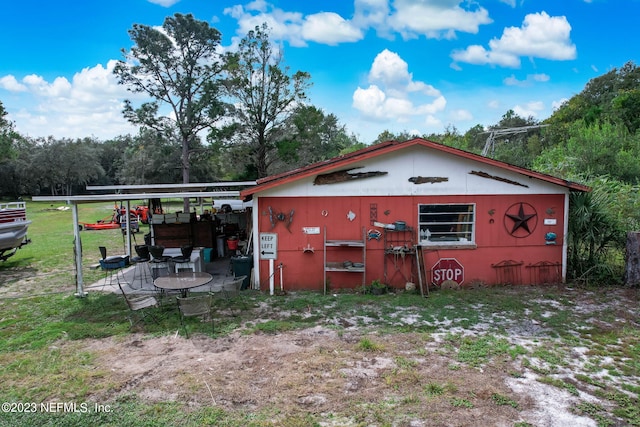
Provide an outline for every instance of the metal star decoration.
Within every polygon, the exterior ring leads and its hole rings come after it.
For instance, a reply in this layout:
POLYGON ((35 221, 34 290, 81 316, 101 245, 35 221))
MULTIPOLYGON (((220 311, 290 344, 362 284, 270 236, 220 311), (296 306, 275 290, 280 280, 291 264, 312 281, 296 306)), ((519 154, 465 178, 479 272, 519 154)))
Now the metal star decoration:
POLYGON ((505 215, 510 218, 513 222, 513 226, 510 232, 511 235, 513 235, 520 229, 526 230, 527 235, 531 234, 533 230, 529 226, 529 221, 534 218, 538 216, 534 209, 532 213, 525 213, 524 203, 520 202, 517 214, 506 213, 505 215))

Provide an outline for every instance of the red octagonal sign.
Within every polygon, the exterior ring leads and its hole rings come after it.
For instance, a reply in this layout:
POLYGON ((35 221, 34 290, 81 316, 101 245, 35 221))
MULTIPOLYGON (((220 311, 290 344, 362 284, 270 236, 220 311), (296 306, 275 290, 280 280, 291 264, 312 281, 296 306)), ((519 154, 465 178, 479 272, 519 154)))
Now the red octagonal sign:
POLYGON ((461 285, 464 280, 464 267, 454 258, 442 258, 431 268, 432 276, 432 283, 437 286, 439 286, 446 281, 453 281, 461 285))

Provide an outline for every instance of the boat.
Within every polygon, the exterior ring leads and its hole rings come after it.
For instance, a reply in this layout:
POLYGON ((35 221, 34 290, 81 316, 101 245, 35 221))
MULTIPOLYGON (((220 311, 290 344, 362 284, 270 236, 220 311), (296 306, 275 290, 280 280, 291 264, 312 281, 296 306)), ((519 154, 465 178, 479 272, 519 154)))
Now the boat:
POLYGON ((26 202, 9 202, 7 203, 0 203, 0 261, 4 261, 13 255, 21 247, 31 242, 27 235, 28 226, 32 223, 26 217, 26 202))

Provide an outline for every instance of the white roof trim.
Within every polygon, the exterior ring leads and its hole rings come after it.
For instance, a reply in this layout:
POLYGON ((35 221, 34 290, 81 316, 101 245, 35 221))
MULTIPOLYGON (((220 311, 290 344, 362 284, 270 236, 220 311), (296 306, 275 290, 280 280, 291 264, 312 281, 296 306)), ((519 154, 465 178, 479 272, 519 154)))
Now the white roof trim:
POLYGON ((50 201, 65 202, 69 204, 75 204, 119 200, 141 200, 155 198, 200 198, 239 197, 239 191, 218 191, 194 192, 167 192, 157 193, 153 192, 147 193, 131 193, 125 194, 117 193, 98 195, 55 196, 33 196, 32 201, 50 201))

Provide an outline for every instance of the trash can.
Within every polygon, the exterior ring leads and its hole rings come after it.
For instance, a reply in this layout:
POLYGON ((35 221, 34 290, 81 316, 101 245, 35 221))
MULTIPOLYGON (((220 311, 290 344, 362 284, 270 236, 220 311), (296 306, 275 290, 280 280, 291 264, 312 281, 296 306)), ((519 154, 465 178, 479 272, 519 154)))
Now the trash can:
POLYGON ((253 256, 237 256, 235 257, 231 257, 231 265, 233 273, 235 277, 246 275, 246 277, 243 282, 241 288, 243 290, 248 288, 250 282, 251 270, 253 267, 253 256))
POLYGON ((217 258, 221 258, 225 256, 225 247, 224 249, 225 243, 225 237, 224 235, 221 235, 217 236, 217 258))
POLYGON ((203 251, 204 262, 207 263, 208 263, 212 262, 212 258, 213 248, 205 248, 203 251))

